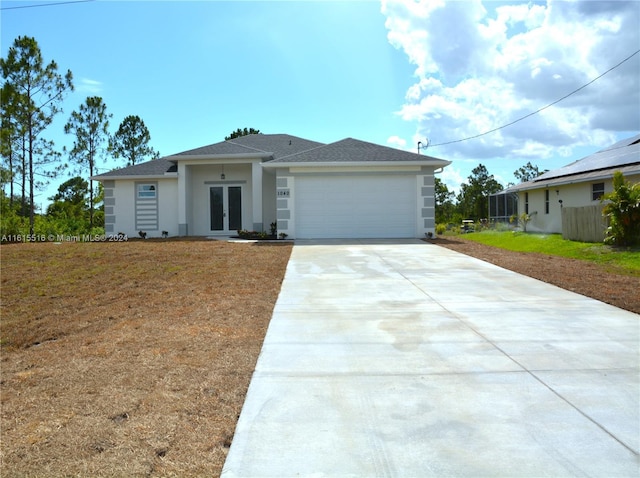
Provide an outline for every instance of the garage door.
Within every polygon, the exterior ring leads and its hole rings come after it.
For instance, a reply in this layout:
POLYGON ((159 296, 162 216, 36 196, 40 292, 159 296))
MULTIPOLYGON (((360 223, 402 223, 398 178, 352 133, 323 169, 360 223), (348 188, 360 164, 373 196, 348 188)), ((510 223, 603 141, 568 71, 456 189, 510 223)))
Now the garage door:
POLYGON ((416 236, 416 185, 414 176, 399 175, 395 176, 355 176, 335 176, 297 177, 295 184, 295 223, 297 238, 407 238, 416 236))

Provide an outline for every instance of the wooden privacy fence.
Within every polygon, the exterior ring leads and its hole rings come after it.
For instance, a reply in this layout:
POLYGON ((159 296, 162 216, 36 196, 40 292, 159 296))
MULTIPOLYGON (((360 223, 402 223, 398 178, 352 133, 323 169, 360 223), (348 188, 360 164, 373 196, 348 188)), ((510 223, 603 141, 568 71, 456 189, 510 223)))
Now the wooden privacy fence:
POLYGON ((562 207, 562 235, 563 239, 586 242, 602 242, 605 237, 605 232, 608 225, 607 218, 602 215, 603 205, 591 205, 593 206, 575 207, 562 207))

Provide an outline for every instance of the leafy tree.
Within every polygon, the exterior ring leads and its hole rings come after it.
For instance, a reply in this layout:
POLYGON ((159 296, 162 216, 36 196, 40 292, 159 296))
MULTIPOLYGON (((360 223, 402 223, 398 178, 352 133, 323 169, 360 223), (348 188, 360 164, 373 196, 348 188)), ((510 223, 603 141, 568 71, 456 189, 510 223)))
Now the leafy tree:
POLYGON ((12 181, 12 177, 11 170, 8 169, 0 166, 0 188, 6 197, 6 193, 5 188, 6 184, 12 181))
POLYGON ((260 131, 253 128, 249 128, 249 129, 245 127, 246 128, 242 129, 239 128, 228 136, 225 137, 225 141, 227 141, 235 138, 252 134, 261 134, 260 131))
POLYGON ((458 208, 463 217, 478 220, 483 219, 488 217, 488 201, 489 195, 500 191, 503 189, 502 185, 495 180, 493 175, 490 175, 484 165, 480 164, 472 170, 472 174, 468 177, 469 183, 463 183, 461 186, 461 191, 458 196, 458 208))
POLYGON ((104 215, 104 189, 102 183, 98 183, 97 193, 94 197, 94 215, 93 219, 94 225, 94 229, 97 227, 103 229, 98 233, 103 234, 104 232, 104 224, 105 220, 104 215))
POLYGON ((446 184, 436 177, 435 180, 435 220, 436 224, 442 224, 450 221, 455 211, 454 198, 455 200, 455 194, 449 190, 446 184))
POLYGON ((538 167, 533 165, 529 162, 514 172, 514 176, 521 182, 527 182, 532 180, 546 172, 546 170, 541 172, 538 167))
POLYGON ((615 171, 613 178, 613 191, 603 196, 601 201, 607 201, 603 209, 603 213, 609 220, 609 226, 606 231, 605 243, 620 245, 632 245, 640 243, 640 183, 631 184, 620 171, 615 171))
POLYGON ((3 192, 5 184, 9 183, 10 187, 9 196, 9 205, 13 207, 14 187, 14 181, 17 176, 17 169, 14 165, 14 161, 17 157, 15 149, 16 132, 12 114, 13 89, 11 83, 6 83, 2 86, 0 101, 0 119, 1 123, 0 134, 0 154, 7 166, 2 168, 3 172, 3 192))
POLYGON ((156 160, 160 154, 148 145, 151 138, 150 134, 143 120, 138 116, 129 115, 125 118, 120 125, 117 131, 110 141, 110 148, 113 152, 115 158, 124 157, 127 161, 127 166, 134 165, 143 161, 148 157, 156 160))
MULTIPOLYGON (((59 186, 58 193, 49 199, 53 200, 47 210, 46 225, 52 233, 71 235, 94 234, 103 234, 104 218, 103 207, 95 208, 92 228, 89 222, 89 207, 88 203, 89 189, 89 183, 81 177, 77 176, 66 181, 59 186)), ((94 204, 102 202, 103 190, 99 184, 97 195, 94 199, 94 204)))
POLYGON ((89 187, 88 182, 78 175, 66 181, 59 186, 57 194, 49 198, 51 201, 62 201, 69 202, 76 205, 81 205, 82 207, 86 207, 87 196, 89 191, 89 187))
POLYGON ((61 231, 68 234, 73 235, 77 233, 88 233, 88 220, 84 210, 77 204, 67 201, 55 201, 48 206, 47 211, 47 216, 58 222, 61 231))
POLYGON ((89 198, 90 202, 89 213, 90 228, 94 226, 94 202, 93 177, 97 160, 104 155, 106 149, 104 145, 108 140, 108 133, 109 119, 112 115, 106 113, 106 106, 100 97, 95 96, 86 98, 85 103, 81 105, 79 111, 74 111, 65 127, 65 133, 75 135, 74 147, 70 152, 70 158, 79 165, 79 171, 87 166, 89 173, 89 198))
POLYGON ((60 155, 53 149, 54 143, 41 138, 41 134, 51 123, 56 115, 62 111, 60 105, 66 92, 73 89, 72 74, 70 70, 63 76, 58 73, 58 65, 52 60, 46 67, 40 50, 35 38, 20 36, 14 42, 6 58, 0 59, 3 80, 2 91, 2 115, 3 145, 1 153, 8 163, 11 170, 15 172, 16 164, 20 164, 22 179, 22 204, 26 206, 26 183, 29 187, 29 233, 34 234, 35 213, 34 208, 34 190, 38 187, 42 187, 63 167, 59 165, 60 155), (36 175, 43 179, 37 181, 36 175), (17 155, 19 159, 15 161, 17 155))

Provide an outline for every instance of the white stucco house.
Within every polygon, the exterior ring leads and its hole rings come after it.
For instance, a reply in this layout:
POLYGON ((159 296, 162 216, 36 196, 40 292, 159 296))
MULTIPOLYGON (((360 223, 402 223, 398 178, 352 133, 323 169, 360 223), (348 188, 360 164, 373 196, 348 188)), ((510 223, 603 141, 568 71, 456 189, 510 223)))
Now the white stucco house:
POLYGON ((612 179, 614 172, 619 171, 632 183, 640 182, 640 134, 629 138, 618 142, 609 147, 562 167, 545 173, 531 181, 518 184, 490 197, 490 219, 503 220, 513 213, 521 214, 526 213, 532 217, 527 227, 528 232, 562 233, 562 208, 574 208, 600 205, 600 196, 613 190, 612 179))
POLYGON ((349 138, 333 143, 325 144, 285 134, 254 134, 198 148, 94 176, 104 186, 105 230, 107 234, 124 233, 134 237, 142 230, 150 237, 160 237, 165 230, 170 236, 228 236, 240 229, 270 232, 270 223, 277 222, 278 233, 285 233, 290 238, 405 238, 422 237, 435 229, 434 174, 451 162, 349 138))

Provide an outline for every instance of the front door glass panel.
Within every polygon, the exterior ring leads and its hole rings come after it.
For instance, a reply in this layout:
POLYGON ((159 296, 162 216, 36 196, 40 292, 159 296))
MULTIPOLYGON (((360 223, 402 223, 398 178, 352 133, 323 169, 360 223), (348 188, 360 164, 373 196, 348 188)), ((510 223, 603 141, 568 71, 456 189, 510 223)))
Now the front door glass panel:
POLYGON ((242 206, 241 202, 242 190, 241 186, 228 186, 228 210, 229 212, 228 217, 229 221, 228 228, 231 231, 236 231, 242 229, 242 206))
POLYGON ((212 231, 220 231, 224 230, 224 195, 223 197, 224 187, 210 187, 210 225, 212 231))

